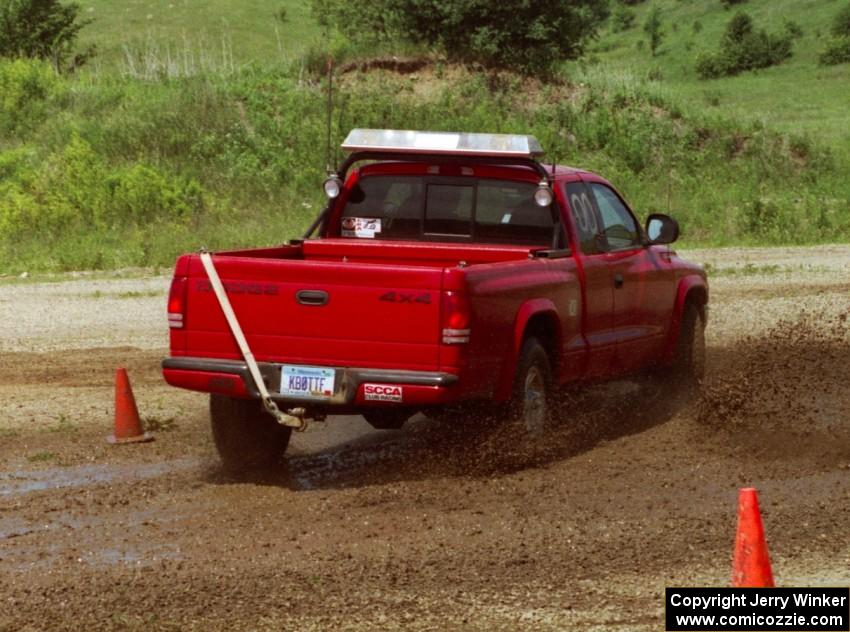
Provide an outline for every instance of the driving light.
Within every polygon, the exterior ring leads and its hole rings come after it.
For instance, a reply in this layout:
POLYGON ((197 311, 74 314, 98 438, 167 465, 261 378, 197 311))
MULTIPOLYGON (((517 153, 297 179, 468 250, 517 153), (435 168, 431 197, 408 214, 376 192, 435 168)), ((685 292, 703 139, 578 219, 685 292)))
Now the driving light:
POLYGON ((333 199, 337 198, 341 191, 342 183, 339 177, 335 176, 332 176, 325 180, 324 185, 324 190, 328 198, 333 199))
POLYGON ((552 190, 551 190, 546 182, 541 182, 534 194, 534 199, 536 204, 541 207, 546 207, 552 204, 553 198, 552 190))

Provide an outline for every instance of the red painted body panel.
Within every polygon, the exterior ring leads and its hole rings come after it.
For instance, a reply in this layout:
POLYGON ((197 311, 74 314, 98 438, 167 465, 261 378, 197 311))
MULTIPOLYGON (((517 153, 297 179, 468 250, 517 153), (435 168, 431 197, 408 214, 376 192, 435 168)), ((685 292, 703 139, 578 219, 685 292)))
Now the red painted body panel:
MULTIPOLYGON (((352 172, 329 217, 323 237, 294 245, 218 253, 212 257, 256 359, 271 363, 415 372, 458 376, 452 385, 403 384, 405 406, 433 406, 477 397, 504 401, 510 397, 518 354, 529 328, 543 333, 560 382, 604 377, 670 360, 677 340, 680 314, 689 295, 705 305, 707 290, 703 269, 681 261, 665 246, 650 246, 590 256, 581 254, 569 203, 559 183, 580 180, 610 184, 594 174, 567 168, 556 168, 554 190, 570 254, 556 258, 534 257, 529 246, 354 239, 340 237, 340 215, 354 183, 365 174, 433 175, 435 166, 404 163, 374 163, 352 172), (468 343, 444 344, 443 335, 446 303, 453 293, 469 311, 458 315, 470 330, 468 343), (301 304, 298 297, 301 291, 324 293, 328 300, 322 305, 301 304), (614 287, 615 274, 623 277, 622 287, 614 287)), ((185 277, 184 296, 174 298, 182 310, 183 327, 171 329, 171 356, 177 358, 236 360, 241 357, 197 256, 185 254, 176 264, 174 277, 185 277)), ((250 394, 241 378, 207 371, 165 369, 167 383, 190 389, 246 397, 250 394)), ((539 175, 528 168, 475 165, 462 171, 457 165, 439 165, 440 175, 484 177, 539 182, 539 175)), ((366 401, 362 384, 353 392, 348 408, 397 405, 391 402, 366 401)))

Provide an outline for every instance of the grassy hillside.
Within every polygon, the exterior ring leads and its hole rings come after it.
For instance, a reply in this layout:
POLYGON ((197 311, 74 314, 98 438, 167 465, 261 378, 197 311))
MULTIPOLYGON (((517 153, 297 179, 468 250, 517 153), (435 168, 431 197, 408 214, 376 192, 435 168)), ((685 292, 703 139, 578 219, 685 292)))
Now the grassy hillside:
POLYGON ((99 53, 93 65, 103 71, 125 70, 129 69, 128 54, 137 66, 140 58, 170 59, 181 68, 187 59, 193 61, 195 66, 222 71, 252 63, 266 65, 278 64, 292 60, 320 35, 319 28, 310 16, 309 3, 291 0, 154 0, 81 0, 82 16, 94 21, 81 32, 81 43, 95 45, 99 53), (287 19, 281 22, 277 17, 283 8, 287 19))
MULTIPOLYGON (((725 11, 720 0, 656 0, 637 5, 635 26, 624 32, 616 32, 609 26, 592 51, 591 64, 599 74, 630 75, 641 78, 660 77, 659 83, 668 96, 685 107, 742 121, 759 121, 774 129, 794 135, 808 135, 842 153, 850 152, 850 64, 827 67, 818 66, 817 59, 830 31, 831 19, 848 0, 750 0, 725 11), (717 48, 728 20, 739 10, 749 12, 757 26, 772 32, 784 29, 787 19, 797 23, 803 30, 803 37, 794 43, 794 56, 782 65, 733 77, 710 80, 700 80, 695 70, 696 57, 702 52, 711 52, 717 48), (665 36, 656 57, 651 56, 642 26, 653 3, 661 9, 665 36)), ((586 64, 573 64, 570 69, 575 73, 586 64)))
MULTIPOLYGON (((232 6, 217 0, 116 3, 90 0, 83 13, 97 20, 83 34, 100 48, 99 62, 73 77, 57 77, 45 63, 0 61, 0 274, 28 271, 170 264, 177 253, 201 247, 274 244, 298 235, 320 209, 325 155, 325 96, 321 78, 309 74, 319 32, 301 4, 256 0, 232 6), (289 19, 281 24, 273 16, 283 6, 289 19)), ((636 43, 644 37, 639 28, 621 34, 604 33, 589 59, 565 67, 565 80, 547 84, 506 74, 493 78, 436 61, 417 73, 351 72, 339 79, 334 144, 353 126, 534 133, 554 160, 598 170, 619 186, 640 214, 669 210, 681 220, 685 244, 805 243, 850 240, 850 153, 847 149, 847 65, 823 71, 815 66, 816 38, 840 3, 836 1, 786 3, 782 0, 751 0, 745 6, 757 16, 779 3, 805 30, 796 55, 786 66, 707 83, 697 79, 691 62, 701 48, 713 46, 729 16, 718 0, 699 2, 661 1, 667 38, 655 59, 636 43), (693 21, 701 22, 699 37, 693 34, 693 21)), ((639 25, 648 4, 637 9, 639 25)))

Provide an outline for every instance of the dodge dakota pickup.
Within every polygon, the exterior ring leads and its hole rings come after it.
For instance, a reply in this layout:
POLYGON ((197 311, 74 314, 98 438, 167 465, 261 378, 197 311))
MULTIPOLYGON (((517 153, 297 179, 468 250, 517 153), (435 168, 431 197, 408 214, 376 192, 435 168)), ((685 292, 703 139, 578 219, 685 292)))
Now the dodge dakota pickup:
POLYGON ((550 405, 552 392, 564 383, 602 379, 658 367, 695 382, 703 375, 708 289, 703 268, 681 260, 668 245, 678 239, 679 225, 667 215, 650 214, 643 228, 621 194, 607 180, 587 170, 541 163, 542 149, 533 136, 356 129, 342 143, 347 159, 324 183, 328 204, 304 237, 276 247, 183 255, 177 260, 169 296, 170 356, 163 361, 163 375, 170 385, 209 393, 213 436, 224 465, 235 470, 267 465, 283 457, 292 430, 333 413, 362 414, 375 428, 396 429, 417 412, 433 413, 462 402, 498 403, 517 427, 536 435, 555 422, 550 405))

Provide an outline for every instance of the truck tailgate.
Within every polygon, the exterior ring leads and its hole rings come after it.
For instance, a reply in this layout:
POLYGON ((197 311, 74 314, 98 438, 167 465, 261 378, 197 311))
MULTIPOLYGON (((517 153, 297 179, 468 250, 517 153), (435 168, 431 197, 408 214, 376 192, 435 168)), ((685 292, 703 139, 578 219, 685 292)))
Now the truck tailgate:
MULTIPOLYGON (((350 262, 259 258, 219 255, 212 258, 255 357, 261 361, 338 366, 433 370, 438 369, 439 355, 441 267, 432 267, 350 262)), ((240 354, 198 257, 191 256, 188 267, 186 318, 182 334, 172 339, 172 354, 197 357, 239 358, 240 354)))

